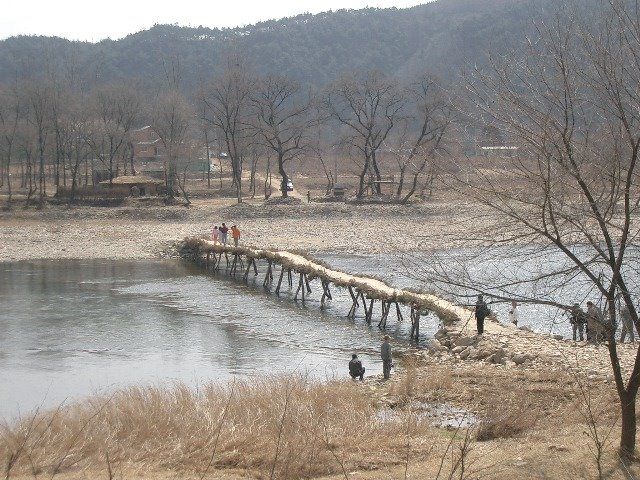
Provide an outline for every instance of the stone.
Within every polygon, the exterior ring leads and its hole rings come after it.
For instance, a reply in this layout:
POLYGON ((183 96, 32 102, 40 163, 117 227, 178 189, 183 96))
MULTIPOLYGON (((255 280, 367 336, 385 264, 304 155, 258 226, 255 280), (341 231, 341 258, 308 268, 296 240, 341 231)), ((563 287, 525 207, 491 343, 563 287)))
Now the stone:
POLYGON ((529 327, 525 325, 522 325, 518 327, 518 329, 524 331, 528 332, 532 332, 532 329, 529 327))
POLYGON ((483 360, 492 355, 493 355, 493 353, 490 349, 484 348, 480 349, 476 349, 471 355, 471 359, 483 360))
POLYGON ((456 339, 455 338, 454 342, 456 346, 465 346, 465 347, 469 346, 474 345, 476 341, 476 337, 460 337, 456 339))
POLYGON ((552 336, 554 337, 553 338, 557 340, 562 340, 564 339, 563 335, 556 334, 552 336))
POLYGON ((521 365, 531 360, 531 357, 527 354, 517 353, 516 355, 515 353, 511 359, 516 365, 521 365))
POLYGON ((464 350, 460 353, 459 357, 463 360, 467 359, 470 355, 472 351, 472 347, 464 347, 464 350))
POLYGON ((457 354, 459 354, 468 348, 464 346, 457 346, 452 349, 452 353, 457 354))
POLYGON ((432 353, 436 353, 447 352, 448 348, 440 343, 437 339, 433 339, 428 342, 427 346, 428 350, 432 353))
POLYGON ((448 337, 448 330, 445 328, 443 328, 437 331, 434 336, 436 338, 434 339, 440 340, 445 338, 448 337))
POLYGON ((498 364, 504 365, 506 362, 506 355, 505 351, 501 348, 497 348, 492 354, 488 356, 485 360, 487 363, 498 364))

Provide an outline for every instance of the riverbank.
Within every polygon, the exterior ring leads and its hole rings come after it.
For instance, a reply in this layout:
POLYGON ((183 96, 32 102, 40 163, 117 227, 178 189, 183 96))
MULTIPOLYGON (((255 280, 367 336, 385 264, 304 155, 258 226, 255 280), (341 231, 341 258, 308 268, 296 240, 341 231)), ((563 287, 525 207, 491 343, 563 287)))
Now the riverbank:
MULTIPOLYGON (((319 384, 297 377, 277 377, 238 383, 236 394, 230 395, 235 384, 203 386, 196 391, 183 387, 119 389, 112 397, 96 396, 1 427, 0 454, 6 468, 19 451, 8 477, 105 478, 222 478, 338 478, 371 479, 406 478, 449 478, 452 469, 457 469, 454 478, 595 478, 593 427, 607 438, 604 465, 612 478, 625 478, 615 455, 618 413, 606 348, 570 342, 490 322, 482 339, 474 336, 473 321, 442 330, 426 350, 407 352, 389 383, 373 377, 361 384, 348 381, 319 384), (441 405, 454 407, 473 423, 454 435, 452 429, 434 425, 433 409, 441 405), (459 473, 463 462, 467 473, 459 473)), ((212 222, 239 223, 247 242, 290 249, 351 254, 392 253, 447 247, 446 238, 436 244, 424 231, 463 229, 475 209, 438 204, 417 207, 322 205, 230 205, 211 201, 186 209, 179 207, 96 209, 53 209, 5 212, 0 217, 0 261, 67 258, 141 259, 174 256, 174 243, 187 236, 207 234, 212 222)), ((635 346, 619 346, 625 372, 634 358, 635 346)))
POLYGON ((471 205, 453 209, 446 202, 411 206, 398 206, 327 204, 318 203, 291 205, 253 203, 248 201, 241 205, 229 204, 229 200, 195 201, 191 207, 140 207, 133 205, 113 208, 48 206, 42 211, 17 209, 7 212, 0 212, 0 261, 12 261, 33 259, 84 259, 88 258, 125 259, 157 258, 170 255, 172 246, 187 236, 207 234, 215 223, 239 224, 245 243, 319 252, 356 254, 408 252, 446 246, 445 241, 425 237, 425 233, 442 230, 450 234, 457 228, 463 229, 472 212, 471 205))
MULTIPOLYGON (((219 385, 205 385, 196 390, 179 385, 163 388, 139 387, 119 391, 109 396, 95 396, 76 404, 26 417, 21 424, 1 428, 0 449, 4 459, 15 458, 6 478, 55 477, 65 479, 96 478, 135 478, 152 480, 170 478, 205 478, 218 479, 263 478, 374 479, 408 478, 489 478, 498 480, 518 478, 593 479, 595 467, 583 386, 573 375, 560 372, 547 372, 531 368, 501 368, 483 363, 459 362, 449 366, 425 356, 406 357, 403 371, 387 383, 371 377, 362 383, 349 381, 316 383, 300 376, 255 379, 219 385), (442 427, 441 417, 430 413, 442 406, 459 407, 452 423, 460 428, 442 427)), ((605 384, 595 381, 587 385, 590 404, 600 435, 617 434, 615 409, 611 409, 612 394, 605 384)), ((610 473, 607 478, 626 478, 609 445, 601 464, 610 473)))

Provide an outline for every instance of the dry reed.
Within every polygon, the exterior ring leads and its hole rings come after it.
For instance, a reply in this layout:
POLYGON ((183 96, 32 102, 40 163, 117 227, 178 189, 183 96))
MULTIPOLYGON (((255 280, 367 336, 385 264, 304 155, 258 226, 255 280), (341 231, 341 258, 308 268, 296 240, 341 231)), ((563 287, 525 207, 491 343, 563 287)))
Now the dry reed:
MULTIPOLYGON (((225 386, 209 385, 196 391, 183 385, 168 387, 134 387, 119 391, 109 397, 95 397, 51 412, 37 413, 15 424, 3 426, 0 442, 0 459, 14 458, 6 477, 32 474, 51 476, 67 472, 104 470, 107 457, 109 470, 122 468, 142 472, 159 469, 199 475, 227 468, 240 469, 258 477, 289 478, 304 478, 341 472, 366 465, 400 461, 407 434, 402 422, 381 421, 367 391, 349 382, 314 383, 299 375, 279 378, 239 381, 225 386)), ((411 434, 423 437, 433 430, 427 424, 417 424, 411 434)))

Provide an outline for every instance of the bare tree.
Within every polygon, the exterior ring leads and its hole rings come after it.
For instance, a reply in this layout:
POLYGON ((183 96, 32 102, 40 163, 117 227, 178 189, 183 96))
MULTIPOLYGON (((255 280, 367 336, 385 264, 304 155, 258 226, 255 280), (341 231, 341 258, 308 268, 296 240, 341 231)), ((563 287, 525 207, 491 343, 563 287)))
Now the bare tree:
POLYGON ((252 106, 251 121, 261 144, 273 151, 278 164, 278 171, 281 177, 280 189, 282 197, 287 197, 289 177, 285 169, 286 164, 303 152, 307 146, 308 140, 308 134, 312 124, 311 114, 312 104, 310 96, 303 94, 299 85, 286 77, 270 76, 260 80, 250 98, 252 106))
POLYGON ((249 95, 252 88, 253 82, 241 61, 231 58, 227 61, 227 68, 224 74, 213 80, 207 89, 204 99, 207 109, 206 120, 220 131, 220 138, 226 149, 232 165, 233 185, 235 186, 238 204, 242 202, 242 178, 243 162, 249 134, 246 119, 249 102, 249 95))
POLYGON ((372 186, 376 194, 381 194, 380 186, 381 174, 377 156, 378 151, 390 133, 401 117, 406 101, 404 95, 395 82, 375 72, 371 72, 363 76, 354 75, 346 77, 332 85, 325 96, 324 104, 330 115, 348 130, 348 139, 363 159, 362 167, 359 175, 358 199, 364 195, 368 177, 375 179, 372 186))
POLYGON ((135 90, 125 85, 118 86, 114 85, 106 85, 97 88, 93 93, 93 111, 97 124, 94 130, 95 136, 92 143, 95 155, 108 170, 109 182, 116 176, 118 158, 122 157, 123 152, 128 143, 128 136, 138 117, 141 109, 140 100, 135 90))
POLYGON ((188 155, 188 133, 193 121, 195 114, 186 99, 177 91, 168 91, 160 94, 156 101, 156 107, 153 113, 153 127, 163 145, 165 154, 165 181, 167 200, 173 199, 176 185, 181 191, 186 202, 190 203, 184 182, 181 182, 178 169, 180 160, 185 160, 188 155))
POLYGON ((518 155, 459 177, 452 186, 478 203, 477 214, 463 243, 468 248, 472 245, 473 265, 467 259, 436 262, 424 269, 425 275, 443 288, 459 288, 486 293, 498 298, 553 305, 567 310, 571 304, 562 293, 602 301, 607 317, 603 326, 621 412, 620 454, 626 458, 634 453, 636 442, 636 403, 640 379, 640 349, 636 353, 632 369, 623 370, 616 342, 616 298, 619 294, 636 327, 640 328, 637 310, 640 242, 638 157, 640 150, 640 12, 624 0, 610 0, 586 22, 560 14, 554 24, 538 26, 538 38, 529 41, 524 50, 502 61, 494 61, 490 73, 476 72, 467 84, 479 118, 499 128, 518 149, 518 155), (486 262, 505 257, 518 264, 518 269, 493 266, 486 262))
POLYGON ((451 122, 452 110, 446 97, 440 85, 431 77, 425 75, 408 87, 407 96, 410 100, 411 109, 401 121, 394 138, 395 144, 392 150, 397 159, 400 174, 396 191, 396 195, 404 205, 416 192, 420 176, 426 173, 433 172, 436 154, 442 147, 442 141, 451 122), (404 193, 405 177, 408 172, 412 175, 408 190, 404 193))
POLYGON ((7 206, 10 207, 12 199, 12 180, 11 175, 12 161, 17 152, 16 144, 16 140, 19 124, 22 118, 20 98, 16 89, 0 89, 0 161, 3 165, 2 172, 6 178, 7 192, 7 206))
POLYGON ((46 175, 45 168, 47 144, 51 131, 51 115, 52 93, 51 85, 47 80, 41 79, 36 79, 24 84, 24 90, 25 102, 28 107, 26 118, 28 122, 32 126, 36 141, 36 153, 38 166, 37 173, 38 204, 41 208, 44 203, 44 199, 46 195, 46 175))

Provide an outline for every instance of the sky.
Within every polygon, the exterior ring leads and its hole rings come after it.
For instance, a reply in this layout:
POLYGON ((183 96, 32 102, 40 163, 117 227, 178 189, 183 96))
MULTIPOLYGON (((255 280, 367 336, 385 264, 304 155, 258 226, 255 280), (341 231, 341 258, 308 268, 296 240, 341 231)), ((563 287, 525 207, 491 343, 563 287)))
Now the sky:
POLYGON ((286 17, 308 12, 313 13, 343 8, 386 7, 404 8, 424 3, 429 0, 224 0, 68 0, 0 0, 0 40, 18 34, 57 36, 75 40, 97 41, 107 38, 117 39, 150 27, 157 23, 187 26, 228 27, 248 25, 264 20, 286 17))

